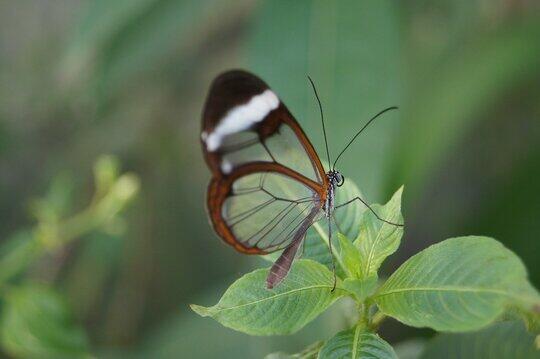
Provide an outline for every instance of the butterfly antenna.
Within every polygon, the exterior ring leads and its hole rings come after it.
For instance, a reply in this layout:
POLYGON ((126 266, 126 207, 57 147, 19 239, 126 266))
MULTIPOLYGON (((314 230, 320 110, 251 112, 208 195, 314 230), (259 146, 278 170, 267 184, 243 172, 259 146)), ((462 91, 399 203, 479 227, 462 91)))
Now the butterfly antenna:
POLYGON ((381 111, 374 116, 356 133, 341 152, 339 154, 333 164, 332 169, 335 169, 335 166, 339 159, 342 155, 355 140, 373 121, 381 115, 388 111, 392 110, 396 110, 399 108, 396 106, 391 106, 381 111))
POLYGON ((324 118, 322 106, 321 102, 314 83, 310 76, 308 74, 308 78, 310 82, 317 100, 320 112, 321 119, 324 138, 327 157, 329 166, 331 162, 330 157, 328 144, 327 139, 327 134, 326 134, 324 118))

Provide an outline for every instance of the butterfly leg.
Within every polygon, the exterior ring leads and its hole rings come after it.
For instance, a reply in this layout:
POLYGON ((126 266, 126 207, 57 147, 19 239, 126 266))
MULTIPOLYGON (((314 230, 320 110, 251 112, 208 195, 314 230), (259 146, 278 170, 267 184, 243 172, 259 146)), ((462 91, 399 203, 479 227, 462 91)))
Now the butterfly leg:
POLYGON ((345 206, 357 200, 361 202, 374 214, 376 218, 383 222, 396 226, 402 227, 405 225, 388 221, 380 217, 379 216, 363 199, 358 196, 342 204, 335 206, 335 209, 337 209, 345 206))
POLYGON ((335 259, 334 259, 332 243, 332 235, 331 220, 332 219, 328 218, 328 237, 330 254, 332 262, 333 282, 333 286, 331 292, 335 291, 337 279, 336 274, 335 259))

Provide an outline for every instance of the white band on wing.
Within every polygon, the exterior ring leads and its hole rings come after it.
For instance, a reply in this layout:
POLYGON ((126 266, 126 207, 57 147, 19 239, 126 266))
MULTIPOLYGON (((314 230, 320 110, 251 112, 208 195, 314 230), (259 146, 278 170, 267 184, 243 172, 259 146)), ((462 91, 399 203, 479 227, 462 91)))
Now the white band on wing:
POLYGON ((235 133, 240 132, 250 127, 254 124, 261 121, 273 110, 279 106, 279 99, 272 90, 267 90, 262 93, 253 97, 250 101, 245 104, 237 106, 228 111, 226 115, 218 124, 210 134, 203 134, 203 139, 206 143, 208 151, 212 152, 219 148, 224 138, 229 135, 235 133))
POLYGON ((221 170, 224 172, 222 173, 228 174, 232 171, 233 167, 233 165, 231 162, 224 158, 222 161, 221 166, 221 170))

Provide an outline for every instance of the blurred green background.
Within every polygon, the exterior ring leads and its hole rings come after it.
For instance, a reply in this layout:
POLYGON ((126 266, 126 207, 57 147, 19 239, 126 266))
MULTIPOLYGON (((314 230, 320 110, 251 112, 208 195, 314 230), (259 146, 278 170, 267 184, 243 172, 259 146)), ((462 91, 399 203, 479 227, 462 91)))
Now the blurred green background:
MULTIPOLYGON (((345 324, 339 305, 295 336, 262 338, 236 333, 190 311, 188 303, 213 304, 236 277, 266 262, 241 255, 219 241, 208 224, 203 206, 208 175, 199 145, 200 115, 210 81, 221 71, 241 67, 260 75, 278 92, 322 154, 323 143, 315 99, 307 81, 308 74, 315 80, 325 109, 331 152, 335 154, 370 116, 389 105, 400 105, 400 111, 384 117, 366 131, 343 158, 339 170, 357 183, 371 202, 383 202, 403 183, 406 227, 401 249, 386 266, 387 273, 421 248, 455 235, 480 234, 495 237, 524 259, 536 288, 540 286, 540 5, 532 0, 389 1, 121 0, 113 1, 24 0, 0 2, 0 241, 8 241, 16 233, 37 223, 30 204, 55 184, 61 196, 68 196, 74 211, 84 207, 93 194, 92 165, 101 154, 117 155, 123 168, 140 176, 141 192, 124 214, 119 230, 95 230, 35 263, 23 278, 50 284, 64 295, 77 320, 88 333, 91 351, 101 357, 257 358, 275 350, 296 351, 316 340, 328 338, 345 324)), ((392 344, 414 336, 432 334, 387 321, 380 334, 392 344)))

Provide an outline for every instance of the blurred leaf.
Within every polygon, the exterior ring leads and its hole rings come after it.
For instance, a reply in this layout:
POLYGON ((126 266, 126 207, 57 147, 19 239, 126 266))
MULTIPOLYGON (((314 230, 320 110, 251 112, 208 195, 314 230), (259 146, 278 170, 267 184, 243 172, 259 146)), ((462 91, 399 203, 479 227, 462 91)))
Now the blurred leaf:
POLYGON ((118 158, 113 156, 108 155, 104 155, 99 157, 94 165, 95 196, 98 198, 102 196, 107 192, 117 179, 119 175, 120 168, 120 164, 118 158))
POLYGON ((540 350, 536 349, 534 343, 534 336, 526 332, 522 323, 516 322, 501 322, 475 333, 459 334, 442 334, 438 335, 428 343, 421 357, 423 359, 443 359, 448 358, 457 359, 461 358, 474 359, 494 358, 499 359, 513 359, 517 358, 524 359, 531 359, 540 357, 540 350))
POLYGON ((10 289, 5 296, 5 306, 3 310, 1 324, 1 335, 2 345, 6 352, 15 357, 28 358, 65 358, 88 357, 88 342, 84 330, 73 323, 71 315, 64 300, 54 290, 41 285, 27 284, 21 287, 10 289))
POLYGON ((363 332, 359 325, 355 328, 341 332, 326 342, 319 352, 319 359, 349 358, 368 359, 378 359, 397 358, 396 354, 391 346, 377 335, 372 333, 363 332))
POLYGON ((508 305, 532 308, 540 302, 540 297, 528 283, 526 270, 522 262, 515 254, 493 239, 486 237, 469 236, 449 239, 431 246, 412 257, 393 273, 374 296, 374 300, 385 314, 393 317, 406 324, 417 327, 428 327, 441 331, 470 331, 484 327, 499 317, 508 305))
POLYGON ((475 36, 459 51, 454 51, 444 64, 440 64, 432 69, 420 69, 427 81, 410 95, 408 104, 404 109, 404 121, 394 153, 394 162, 395 166, 394 181, 411 184, 410 190, 415 194, 424 187, 429 175, 439 161, 444 159, 445 153, 461 140, 464 136, 477 122, 485 119, 482 113, 490 110, 507 94, 508 90, 522 82, 526 83, 532 78, 539 75, 538 58, 540 58, 540 43, 536 40, 540 34, 540 24, 535 15, 520 23, 512 23, 488 35, 475 36))
POLYGON ((245 275, 232 284, 217 304, 212 307, 204 307, 196 305, 191 305, 192 309, 201 316, 210 316, 225 326, 251 335, 269 335, 294 333, 311 321, 344 293, 338 288, 332 292, 333 284, 333 275, 326 267, 314 261, 302 259, 295 262, 290 272, 284 281, 272 290, 266 289, 265 282, 269 269, 260 269, 245 275))
POLYGON ((312 1, 298 1, 290 2, 270 1, 261 4, 254 18, 254 27, 247 45, 248 57, 248 67, 269 83, 301 123, 305 124, 306 108, 309 82, 307 82, 310 29, 310 14, 312 6, 312 1), (280 62, 276 62, 274 58, 279 58, 280 62))
POLYGON ((84 226, 90 226, 95 227, 93 229, 109 225, 116 217, 129 203, 135 199, 140 189, 140 180, 134 173, 124 173, 115 182, 111 184, 109 190, 97 202, 93 203, 89 210, 76 217, 64 222, 63 225, 69 229, 64 231, 77 232, 83 230, 89 230, 84 226))
POLYGON ((409 339, 398 343, 392 346, 394 349, 398 358, 403 359, 419 359, 424 350, 426 343, 426 339, 417 338, 409 339))
POLYGON ((272 353, 266 356, 265 359, 317 359, 320 348, 325 344, 321 341, 320 341, 311 345, 300 352, 295 354, 287 354, 282 352, 272 353))
POLYGON ((78 31, 72 40, 65 59, 65 77, 72 79, 84 72, 80 70, 91 64, 90 80, 95 81, 97 87, 108 92, 112 92, 125 85, 126 81, 150 71, 157 72, 167 56, 173 56, 175 50, 184 52, 182 56, 175 59, 177 66, 190 59, 186 53, 188 49, 206 40, 205 35, 220 28, 224 23, 232 22, 235 17, 243 12, 252 1, 244 0, 226 4, 215 0, 204 1, 188 0, 149 0, 123 1, 111 3, 107 1, 99 0, 91 3, 78 31), (220 13, 219 17, 213 16, 220 13))
POLYGON ((2 117, 4 116, 0 117, 0 155, 4 155, 4 152, 8 152, 6 150, 8 147, 9 143, 9 139, 10 137, 8 132, 6 128, 5 121, 2 117))
MULTIPOLYGON (((499 153, 505 153, 508 157, 505 164, 497 169, 495 174, 481 180, 479 184, 486 191, 480 194, 483 198, 474 203, 474 208, 465 219, 465 223, 462 228, 463 233, 488 233, 492 236, 498 238, 516 252, 528 267, 531 279, 536 286, 540 286, 540 266, 538 266, 540 250, 540 241, 530 239, 540 237, 540 227, 537 222, 540 217, 540 193, 538 189, 538 179, 540 175, 540 128, 536 121, 540 116, 540 96, 536 96, 534 100, 538 109, 529 113, 515 116, 525 119, 525 123, 515 120, 516 126, 520 127, 518 135, 503 132, 501 136, 505 137, 509 143, 518 143, 522 150, 516 151, 508 150, 503 147, 499 153), (509 138, 516 135, 514 139, 509 138)), ((500 155, 487 148, 488 155, 494 161, 485 165, 494 168, 493 163, 501 163, 500 155)), ((518 96, 522 98, 521 92, 533 90, 526 84, 518 90, 518 96)), ((500 137, 494 136, 490 140, 498 143, 502 141, 500 137)), ((506 123, 510 118, 501 114, 506 123)), ((485 173, 483 167, 479 173, 485 173)), ((505 102, 500 107, 508 106, 505 102)), ((468 178, 463 179, 468 182, 468 178)))
MULTIPOLYGON (((75 239, 95 230, 110 228, 111 224, 118 223, 118 215, 137 194, 140 186, 138 177, 133 174, 128 173, 120 176, 115 182, 111 184, 109 190, 83 210, 66 218, 56 218, 60 213, 44 216, 33 230, 20 231, 0 247, 0 286, 4 285, 6 281, 26 270, 30 264, 48 251, 57 249, 75 239)), ((43 201, 42 206, 49 208, 48 201, 43 201)), ((58 204, 57 209, 63 201, 53 202, 58 204)), ((56 210, 47 210, 48 215, 56 210)))
MULTIPOLYGON (((393 225, 380 220, 370 211, 365 211, 362 216, 360 222, 360 232, 354 243, 359 248, 360 258, 360 262, 363 263, 360 273, 366 278, 377 274, 378 269, 384 260, 398 249, 403 233, 403 227, 393 225)), ((403 188, 402 186, 393 196, 385 206, 375 205, 371 206, 381 219, 394 223, 403 224, 403 218, 401 214, 401 200, 403 188)))
POLYGON ((63 287, 77 317, 85 318, 96 309, 96 303, 100 303, 107 293, 107 287, 116 270, 121 251, 122 240, 118 237, 101 231, 97 231, 86 236, 80 244, 76 259, 63 280, 63 287))
POLYGON ((44 197, 32 202, 31 207, 33 214, 39 221, 48 222, 54 222, 59 220, 71 210, 72 206, 73 191, 75 190, 72 174, 65 172, 54 177, 44 197))
POLYGON ((74 34, 67 52, 64 67, 67 76, 75 76, 80 70, 96 60, 103 48, 125 27, 132 22, 135 21, 160 0, 126 0, 116 1, 112 3, 104 0, 90 2, 86 9, 85 14, 79 22, 79 27, 74 34))
MULTIPOLYGON (((328 126, 328 132, 331 153, 335 156, 355 129, 359 129, 366 120, 381 109, 391 105, 399 105, 401 88, 399 76, 400 57, 399 22, 396 3, 386 0, 348 1, 300 1, 290 2, 276 1, 264 2, 255 21, 254 32, 248 44, 249 67, 269 83, 307 131, 312 142, 320 149, 319 156, 324 159, 320 121, 315 98, 307 80, 307 74, 313 78, 320 94, 328 126)), ((391 114, 368 131, 345 155, 340 165, 347 179, 354 178, 365 192, 373 196, 380 195, 381 181, 392 140, 399 124, 396 120, 396 114, 391 114)))
POLYGON ((23 272, 32 262, 37 257, 42 253, 43 247, 41 243, 34 240, 34 235, 32 231, 28 229, 19 231, 5 241, 0 246, 0 287, 4 285, 7 281, 23 272))

